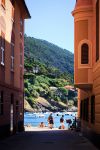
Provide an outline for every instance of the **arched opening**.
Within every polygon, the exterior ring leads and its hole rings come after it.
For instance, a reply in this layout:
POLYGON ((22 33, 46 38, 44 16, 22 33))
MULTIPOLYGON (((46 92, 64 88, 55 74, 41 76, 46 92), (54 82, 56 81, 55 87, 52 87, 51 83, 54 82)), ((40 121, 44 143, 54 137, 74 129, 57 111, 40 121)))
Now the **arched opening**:
POLYGON ((88 44, 84 43, 81 47, 81 64, 88 64, 89 60, 89 48, 88 44))

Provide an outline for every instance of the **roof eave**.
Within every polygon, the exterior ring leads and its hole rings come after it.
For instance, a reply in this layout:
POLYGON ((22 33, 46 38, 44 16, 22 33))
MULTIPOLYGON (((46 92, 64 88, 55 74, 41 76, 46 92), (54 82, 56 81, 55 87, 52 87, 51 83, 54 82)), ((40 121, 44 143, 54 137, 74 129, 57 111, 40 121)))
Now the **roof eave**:
POLYGON ((26 0, 23 0, 23 2, 25 9, 26 12, 25 19, 31 18, 31 16, 28 9, 26 4, 25 1, 26 0))

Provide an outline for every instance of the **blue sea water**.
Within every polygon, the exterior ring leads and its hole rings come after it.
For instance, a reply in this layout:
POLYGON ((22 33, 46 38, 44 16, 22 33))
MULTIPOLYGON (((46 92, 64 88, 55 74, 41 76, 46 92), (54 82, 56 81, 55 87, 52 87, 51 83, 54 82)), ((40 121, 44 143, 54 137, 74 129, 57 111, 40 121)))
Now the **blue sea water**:
MULTIPOLYGON (((30 113, 26 112, 25 114, 24 112, 24 125, 28 125, 29 124, 34 127, 38 127, 41 122, 44 122, 45 125, 48 126, 48 121, 47 120, 50 113, 30 113)), ((75 112, 67 113, 55 112, 57 113, 52 113, 52 114, 54 121, 54 127, 57 128, 60 126, 60 119, 63 114, 64 116, 64 124, 67 129, 68 127, 68 123, 66 123, 67 118, 68 119, 71 119, 73 123, 73 119, 75 118, 76 113, 75 112)))

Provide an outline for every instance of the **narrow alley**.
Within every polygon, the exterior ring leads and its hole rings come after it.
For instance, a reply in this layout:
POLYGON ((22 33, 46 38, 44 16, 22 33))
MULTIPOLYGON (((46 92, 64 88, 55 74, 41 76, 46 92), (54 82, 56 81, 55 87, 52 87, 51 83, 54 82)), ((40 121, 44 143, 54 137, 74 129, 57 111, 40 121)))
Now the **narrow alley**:
POLYGON ((0 142, 0 150, 89 150, 89 149, 93 150, 97 150, 94 145, 85 138, 80 134, 78 132, 63 130, 51 130, 47 131, 29 131, 21 133, 19 133, 13 136, 7 138, 1 141, 0 142))

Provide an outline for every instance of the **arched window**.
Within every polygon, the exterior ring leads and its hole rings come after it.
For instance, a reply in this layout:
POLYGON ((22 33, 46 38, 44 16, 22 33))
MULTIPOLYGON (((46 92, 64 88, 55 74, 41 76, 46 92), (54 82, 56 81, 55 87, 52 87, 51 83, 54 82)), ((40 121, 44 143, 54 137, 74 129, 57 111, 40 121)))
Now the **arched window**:
POLYGON ((88 64, 89 60, 89 48, 88 44, 84 43, 83 45, 82 43, 81 50, 81 64, 88 64))

